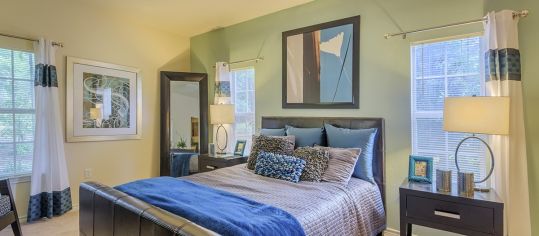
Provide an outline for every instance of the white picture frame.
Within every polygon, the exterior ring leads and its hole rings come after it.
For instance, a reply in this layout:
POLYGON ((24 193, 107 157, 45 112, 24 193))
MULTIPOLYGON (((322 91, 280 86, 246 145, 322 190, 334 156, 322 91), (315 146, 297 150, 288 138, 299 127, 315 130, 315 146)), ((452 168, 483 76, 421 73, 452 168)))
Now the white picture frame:
POLYGON ((66 134, 67 142, 79 142, 136 139, 142 139, 142 83, 139 69, 131 67, 72 57, 67 57, 66 76, 66 134))

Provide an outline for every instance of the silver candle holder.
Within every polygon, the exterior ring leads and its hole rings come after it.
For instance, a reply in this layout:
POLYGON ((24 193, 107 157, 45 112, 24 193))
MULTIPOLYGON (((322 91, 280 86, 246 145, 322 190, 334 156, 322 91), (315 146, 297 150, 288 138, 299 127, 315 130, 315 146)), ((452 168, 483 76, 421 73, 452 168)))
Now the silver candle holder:
POLYGON ((437 169, 436 172, 436 188, 438 192, 447 192, 445 193, 451 192, 452 175, 452 171, 450 170, 445 170, 437 169))
POLYGON ((474 195, 474 174, 470 172, 458 172, 458 192, 460 196, 469 197, 473 197, 474 195))

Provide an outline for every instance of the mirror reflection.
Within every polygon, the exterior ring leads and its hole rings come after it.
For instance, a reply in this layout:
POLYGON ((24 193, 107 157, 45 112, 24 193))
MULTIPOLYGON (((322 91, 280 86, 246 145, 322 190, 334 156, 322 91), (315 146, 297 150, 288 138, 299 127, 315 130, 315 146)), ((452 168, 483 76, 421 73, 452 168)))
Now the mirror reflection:
POLYGON ((170 140, 171 146, 170 148, 177 152, 188 152, 199 153, 200 148, 199 145, 200 139, 199 135, 200 131, 200 117, 199 84, 198 82, 184 81, 170 81, 170 140))

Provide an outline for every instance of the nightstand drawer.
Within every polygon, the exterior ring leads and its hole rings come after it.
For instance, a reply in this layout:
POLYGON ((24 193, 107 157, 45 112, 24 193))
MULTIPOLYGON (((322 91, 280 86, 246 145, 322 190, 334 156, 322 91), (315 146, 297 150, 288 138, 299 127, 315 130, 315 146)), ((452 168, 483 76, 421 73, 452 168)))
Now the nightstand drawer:
POLYGON ((452 202, 408 195, 406 201, 407 217, 409 217, 440 224, 449 225, 456 227, 479 231, 486 233, 493 233, 494 225, 494 209, 483 207, 452 202))
POLYGON ((212 171, 218 169, 232 166, 240 164, 245 163, 247 159, 247 157, 218 158, 205 155, 200 155, 199 158, 199 172, 203 172, 212 171))
POLYGON ((227 167, 226 162, 222 161, 218 161, 213 159, 199 159, 199 164, 202 172, 215 170, 216 169, 227 167))

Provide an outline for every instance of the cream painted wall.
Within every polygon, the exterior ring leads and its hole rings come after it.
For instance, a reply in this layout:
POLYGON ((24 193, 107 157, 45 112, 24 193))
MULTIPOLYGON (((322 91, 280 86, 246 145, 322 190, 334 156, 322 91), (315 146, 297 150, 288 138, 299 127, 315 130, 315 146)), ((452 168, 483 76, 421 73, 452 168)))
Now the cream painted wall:
MULTIPOLYGON (((114 185, 137 179, 158 176, 159 170, 159 70, 189 70, 189 40, 123 19, 121 12, 98 8, 88 5, 83 1, 59 0, 3 0, 0 9, 0 32, 33 37, 43 36, 50 39, 63 42, 66 46, 57 51, 57 63, 63 124, 65 124, 65 56, 71 56, 141 68, 143 87, 143 139, 139 140, 96 142, 66 143, 65 148, 66 158, 71 186, 73 205, 78 207, 78 185, 85 180, 83 170, 90 167, 93 171, 93 180, 109 185, 114 185)), ((17 207, 21 216, 26 216, 29 187, 29 182, 16 184, 17 207)))
MULTIPOLYGON (((443 1, 439 0, 412 0, 404 1, 382 0, 317 0, 311 3, 288 9, 249 21, 197 36, 191 38, 191 63, 193 72, 209 72, 209 78, 214 79, 213 64, 217 61, 232 61, 243 60, 262 56, 265 60, 255 65, 256 73, 256 117, 259 128, 261 116, 339 116, 362 117, 382 117, 386 119, 386 149, 387 156, 386 177, 388 228, 399 229, 398 187, 407 175, 408 157, 411 151, 410 88, 410 46, 411 42, 482 31, 482 26, 478 25, 409 36, 407 40, 396 38, 384 40, 384 33, 399 31, 376 2, 380 3, 400 25, 403 29, 407 30, 479 18, 483 16, 483 2, 466 0, 443 1), (360 110, 352 110, 281 109, 281 32, 288 30, 356 15, 361 15, 360 48, 360 110)), ((443 232, 418 227, 414 232, 420 235, 451 235, 443 232)), ((213 83, 210 79, 210 95, 213 90, 213 83)))

